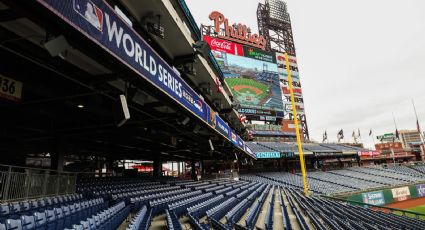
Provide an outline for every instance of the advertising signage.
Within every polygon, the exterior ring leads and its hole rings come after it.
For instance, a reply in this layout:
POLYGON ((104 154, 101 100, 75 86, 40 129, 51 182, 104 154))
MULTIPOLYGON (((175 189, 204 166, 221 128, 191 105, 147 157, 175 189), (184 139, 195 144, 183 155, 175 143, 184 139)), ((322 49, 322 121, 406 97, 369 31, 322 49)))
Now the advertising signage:
POLYGON ((406 187, 403 187, 391 189, 392 194, 395 201, 402 201, 410 199, 411 195, 410 192, 409 187, 405 186, 406 187))
POLYGON ((255 153, 257 158, 258 159, 277 159, 281 157, 280 152, 257 152, 255 153))
POLYGON ((242 45, 234 43, 221 39, 213 37, 208 36, 204 36, 204 41, 206 41, 209 45, 211 49, 211 50, 228 53, 229 54, 240 56, 244 56, 244 50, 242 46, 242 45))
POLYGON ((258 60, 267 62, 276 63, 276 55, 275 57, 274 53, 268 52, 258 49, 252 47, 244 46, 243 49, 243 53, 245 57, 252 58, 258 60))
POLYGON ((221 38, 228 40, 235 41, 235 42, 252 46, 265 50, 267 43, 266 39, 261 35, 251 33, 250 29, 247 26, 240 23, 236 24, 231 24, 227 18, 221 13, 217 11, 210 12, 209 19, 214 21, 214 32, 221 38), (224 35, 220 32, 224 30, 224 35))
MULTIPOLYGON (((231 131, 230 127, 217 115, 211 109, 185 81, 180 77, 178 73, 163 60, 149 45, 146 41, 119 16, 115 12, 104 0, 78 0, 68 1, 46 0, 36 0, 42 5, 103 49, 142 78, 148 81, 160 91, 166 94, 172 99, 205 122, 209 124, 228 139, 231 131)), ((235 146, 239 147, 237 141, 234 141, 235 146)))
POLYGON ((418 184, 420 185, 416 185, 416 186, 418 197, 425 197, 425 184, 418 184))
POLYGON ((373 150, 375 151, 360 151, 358 152, 358 156, 368 157, 379 156, 380 156, 380 151, 373 150))
POLYGON ((378 205, 378 206, 386 204, 385 203, 384 195, 382 190, 379 191, 370 192, 366 193, 362 193, 363 203, 374 205, 378 205))

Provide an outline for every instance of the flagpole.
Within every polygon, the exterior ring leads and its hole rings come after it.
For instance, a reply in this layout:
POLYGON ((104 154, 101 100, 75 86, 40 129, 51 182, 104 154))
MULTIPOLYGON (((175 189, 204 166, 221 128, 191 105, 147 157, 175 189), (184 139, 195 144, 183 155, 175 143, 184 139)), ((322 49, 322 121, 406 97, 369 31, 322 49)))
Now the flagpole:
POLYGON ((372 137, 373 145, 374 149, 376 144, 375 141, 372 130, 370 128, 370 136, 372 137))
MULTIPOLYGON (((422 144, 422 145, 421 149, 424 154, 425 151, 425 136, 424 138, 423 134, 420 129, 418 117, 416 109, 413 98, 412 99, 412 103, 414 110, 417 124, 417 128, 419 133, 422 144)), ((424 156, 422 156, 422 160, 425 160, 424 158, 425 158, 424 156)))
MULTIPOLYGON (((417 128, 420 126, 418 125, 419 123, 418 117, 416 109, 413 98, 412 100, 412 103, 414 110, 417 123, 418 127, 417 128)), ((418 130, 419 133, 421 138, 422 144, 425 145, 424 141, 425 139, 422 132, 420 131, 422 130, 418 130)))
POLYGON ((392 115, 394 123, 396 130, 398 130, 395 118, 394 114, 392 111, 392 115))

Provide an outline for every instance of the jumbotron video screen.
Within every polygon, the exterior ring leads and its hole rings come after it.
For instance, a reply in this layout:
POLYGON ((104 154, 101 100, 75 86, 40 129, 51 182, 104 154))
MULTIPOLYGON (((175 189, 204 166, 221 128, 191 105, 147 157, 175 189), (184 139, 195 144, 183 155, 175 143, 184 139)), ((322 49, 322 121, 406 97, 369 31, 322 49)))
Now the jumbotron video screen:
POLYGON ((212 51, 225 77, 225 81, 230 88, 232 95, 240 104, 242 108, 262 110, 279 111, 284 111, 284 107, 282 97, 282 90, 280 86, 278 68, 276 62, 276 57, 274 53, 270 53, 254 48, 214 38, 208 38, 209 43, 224 49, 217 49, 213 47, 212 51))

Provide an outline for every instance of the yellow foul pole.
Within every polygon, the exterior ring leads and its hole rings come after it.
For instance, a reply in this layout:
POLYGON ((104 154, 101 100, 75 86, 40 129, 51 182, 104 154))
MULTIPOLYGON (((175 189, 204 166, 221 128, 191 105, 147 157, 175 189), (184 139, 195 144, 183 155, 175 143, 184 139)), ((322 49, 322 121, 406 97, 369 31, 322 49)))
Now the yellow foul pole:
POLYGON ((293 113, 294 117, 294 122, 296 133, 297 142, 301 168, 302 175, 304 188, 304 193, 307 197, 308 195, 308 190, 307 175, 305 167, 304 155, 303 153, 301 139, 297 114, 294 97, 292 81, 291 72, 289 65, 289 58, 287 53, 285 53, 286 69, 288 77, 288 83, 290 92, 290 96, 291 100, 293 113))

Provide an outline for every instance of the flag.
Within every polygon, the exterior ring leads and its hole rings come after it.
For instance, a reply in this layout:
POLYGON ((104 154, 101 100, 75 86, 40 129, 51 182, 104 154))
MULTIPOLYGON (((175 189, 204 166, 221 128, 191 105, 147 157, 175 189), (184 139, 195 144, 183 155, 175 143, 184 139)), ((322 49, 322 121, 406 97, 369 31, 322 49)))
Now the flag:
POLYGON ((395 137, 396 139, 400 139, 399 136, 399 132, 397 128, 395 132, 395 137))
POLYGON ((241 114, 239 114, 239 118, 241 123, 244 123, 247 119, 247 117, 245 115, 241 114))
POLYGON ((222 87, 220 79, 217 77, 216 80, 217 92, 219 93, 223 93, 223 87, 222 87))
POLYGON ((248 137, 251 141, 253 138, 253 131, 252 130, 248 130, 248 137))
POLYGON ((358 137, 361 137, 360 130, 359 128, 358 131, 358 137))
POLYGON ((421 134, 420 124, 419 123, 418 118, 416 122, 417 124, 417 131, 421 134))
POLYGON ((325 142, 327 139, 327 131, 325 131, 323 135, 323 139, 322 142, 325 142))
POLYGON ((370 128, 369 136, 372 136, 372 130, 370 128))
POLYGON ((342 139, 344 139, 343 129, 342 129, 338 132, 337 136, 338 142, 342 139))
POLYGON ((353 129, 352 137, 355 138, 356 137, 355 132, 353 129))

